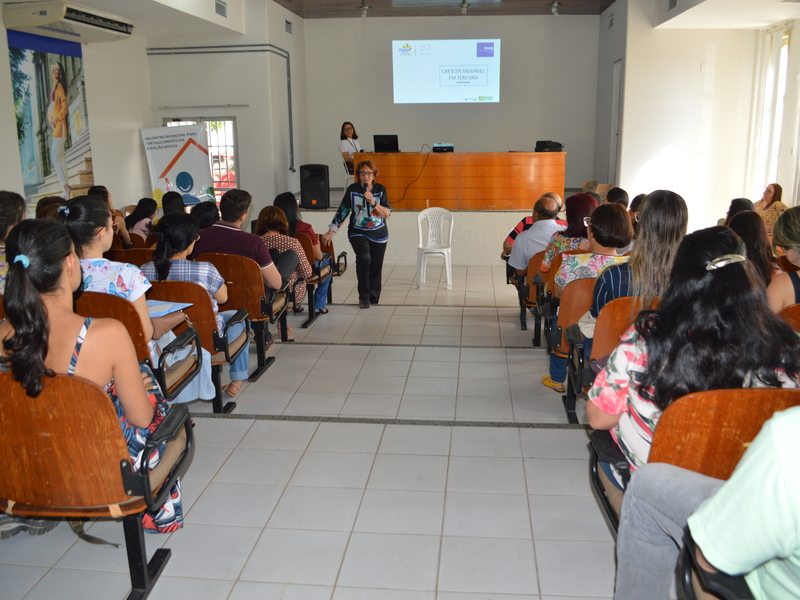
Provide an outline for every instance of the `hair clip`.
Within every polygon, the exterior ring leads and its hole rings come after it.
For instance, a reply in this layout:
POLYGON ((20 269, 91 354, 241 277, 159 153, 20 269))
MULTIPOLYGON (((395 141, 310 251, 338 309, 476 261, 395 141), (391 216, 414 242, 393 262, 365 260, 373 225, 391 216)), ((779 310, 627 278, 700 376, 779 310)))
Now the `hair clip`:
POLYGON ((22 263, 23 268, 27 269, 30 265, 30 261, 28 257, 26 255, 22 254, 18 254, 14 259, 13 263, 22 263))
POLYGON ((64 205, 59 207, 58 206, 57 212, 62 213, 66 216, 69 216, 70 211, 68 206, 64 205))
POLYGON ((747 261, 745 256, 738 254, 726 254, 713 260, 706 266, 706 270, 709 271, 715 270, 735 263, 747 261))

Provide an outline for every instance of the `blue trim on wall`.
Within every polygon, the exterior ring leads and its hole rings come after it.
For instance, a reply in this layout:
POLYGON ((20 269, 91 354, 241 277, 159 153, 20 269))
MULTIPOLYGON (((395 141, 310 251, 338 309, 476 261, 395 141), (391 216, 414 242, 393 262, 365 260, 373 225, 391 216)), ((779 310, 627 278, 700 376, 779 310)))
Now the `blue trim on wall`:
POLYGON ((53 38, 7 29, 8 46, 14 48, 25 49, 78 58, 82 58, 82 49, 80 43, 53 38))

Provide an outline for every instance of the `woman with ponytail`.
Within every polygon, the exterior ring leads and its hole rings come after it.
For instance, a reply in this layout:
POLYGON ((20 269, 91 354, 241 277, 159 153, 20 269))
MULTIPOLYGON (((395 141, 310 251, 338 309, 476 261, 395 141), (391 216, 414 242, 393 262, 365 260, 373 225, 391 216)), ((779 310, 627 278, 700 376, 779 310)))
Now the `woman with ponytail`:
MULTIPOLYGON (((210 295, 217 322, 218 332, 224 332, 226 323, 237 311, 218 312, 218 305, 227 302, 227 288, 223 278, 213 264, 207 262, 187 260, 199 238, 198 234, 199 228, 197 221, 193 216, 182 212, 175 212, 166 215, 159 222, 155 229, 158 241, 153 256, 153 262, 146 263, 142 268, 144 275, 152 280, 167 280, 193 282, 203 286, 210 295)), ((239 392, 243 381, 248 378, 249 340, 248 345, 230 366, 230 374, 231 382, 222 389, 230 396, 236 396, 239 392)), ((226 332, 228 340, 234 340, 242 333, 244 326, 239 323, 226 332)))
MULTIPOLYGON (((104 259, 103 254, 109 250, 113 239, 115 223, 108 205, 100 199, 89 196, 81 196, 72 199, 59 212, 58 219, 66 228, 72 240, 83 271, 83 290, 116 295, 129 300, 135 307, 140 317, 146 339, 150 340, 149 347, 153 364, 158 364, 160 349, 176 338, 171 330, 184 321, 185 315, 181 311, 150 319, 144 294, 152 285, 137 266, 104 259)), ((199 399, 211 400, 215 395, 209 367, 207 373, 202 372, 171 402, 187 402, 199 399)))
MULTIPOLYGON (((10 370, 31 397, 37 397, 49 378, 58 373, 82 377, 104 388, 117 411, 124 436, 136 468, 140 465, 145 444, 155 426, 163 420, 169 409, 147 367, 138 363, 133 344, 124 326, 116 320, 84 318, 73 313, 73 294, 82 284, 81 264, 67 231, 60 225, 50 220, 28 220, 17 226, 7 238, 8 274, 4 304, 8 319, 0 323, 0 368, 10 370)), ((147 513, 143 517, 145 528, 159 532, 175 531, 182 526, 180 487, 177 483, 166 503, 157 513, 147 513)), ((163 444, 158 449, 158 459, 165 449, 163 444)), ((80 399, 76 398, 76 410, 80 410, 80 399)), ((31 529, 23 524, 19 530, 31 529)), ((158 465, 151 460, 151 468, 158 465)))

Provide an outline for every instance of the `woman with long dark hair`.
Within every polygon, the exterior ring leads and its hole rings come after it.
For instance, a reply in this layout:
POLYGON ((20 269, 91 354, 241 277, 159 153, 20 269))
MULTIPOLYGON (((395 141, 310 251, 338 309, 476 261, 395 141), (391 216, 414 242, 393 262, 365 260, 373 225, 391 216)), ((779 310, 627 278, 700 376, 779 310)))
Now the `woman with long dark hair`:
POLYGON ((355 183, 348 187, 327 232, 322 236, 326 243, 330 242, 344 220, 349 217, 348 237, 356 255, 356 269, 358 284, 359 306, 365 309, 379 302, 382 286, 382 267, 388 236, 386 222, 391 212, 385 187, 376 181, 379 175, 379 171, 372 161, 361 161, 355 171, 355 183))
POLYGON ((26 217, 27 209, 24 198, 18 193, 7 191, 0 191, 0 293, 4 292, 6 277, 8 269, 8 263, 6 259, 5 245, 5 241, 11 229, 26 217))
POLYGON ((56 176, 66 198, 70 198, 71 188, 68 182, 68 175, 65 157, 65 145, 68 134, 67 122, 68 108, 66 73, 62 63, 57 62, 50 67, 52 82, 52 88, 50 94, 50 103, 47 113, 48 122, 51 128, 51 137, 50 156, 56 176))
MULTIPOLYGON (((196 283, 204 287, 209 294, 216 318, 218 331, 232 341, 238 338, 245 327, 239 323, 226 332, 226 323, 237 311, 219 312, 219 304, 224 304, 228 298, 227 288, 224 280, 214 265, 208 262, 187 260, 199 238, 197 221, 192 215, 176 212, 167 215, 161 219, 155 229, 158 240, 153 256, 153 261, 142 266, 142 271, 149 280, 163 280, 184 281, 196 283)), ((230 374, 231 382, 222 388, 228 395, 233 397, 239 393, 243 381, 248 378, 249 348, 250 340, 246 341, 247 346, 230 366, 230 374)))
MULTIPOLYGON (((140 318, 145 337, 149 342, 149 348, 153 365, 158 363, 160 350, 176 337, 171 330, 185 320, 185 314, 179 311, 160 317, 151 318, 147 309, 145 293, 152 286, 139 268, 133 265, 109 260, 102 256, 110 248, 115 225, 109 207, 100 199, 88 196, 80 196, 72 199, 59 213, 59 221, 64 225, 73 241, 76 252, 80 258, 83 275, 83 290, 116 295, 131 301, 140 318)), ((201 399, 211 400, 215 395, 208 364, 204 361, 203 371, 172 402, 186 402, 201 399)))
POLYGON ((764 221, 755 211, 743 211, 735 214, 730 220, 728 226, 741 238, 745 245, 747 258, 753 265, 759 277, 765 288, 769 286, 778 268, 774 257, 764 221))
MULTIPOLYGON (((330 260, 322 261, 322 252, 318 237, 312 226, 302 220, 297 201, 293 193, 285 192, 275 197, 273 205, 282 210, 288 223, 288 235, 294 237, 300 232, 306 235, 311 239, 314 262, 320 267, 330 265, 330 260)), ((328 292, 332 279, 329 277, 315 287, 314 304, 319 314, 326 314, 330 311, 326 308, 328 292)))
POLYGON ((342 124, 340 135, 339 151, 341 152, 344 163, 350 175, 354 174, 354 155, 362 151, 361 147, 358 141, 358 136, 352 123, 347 121, 342 124))
POLYGON ((782 187, 776 183, 769 183, 766 187, 762 195, 762 199, 755 204, 755 209, 765 221, 768 235, 772 235, 774 225, 779 217, 788 207, 782 201, 782 187))
POLYGON ((543 273, 549 271, 550 265, 555 255, 567 251, 581 248, 588 249, 587 228, 583 220, 590 216, 599 204, 591 195, 580 193, 569 196, 565 202, 565 209, 567 221, 567 229, 554 233, 545 249, 545 254, 540 269, 543 273))
MULTIPOLYGON (((752 265, 745 257, 745 245, 729 228, 717 226, 688 234, 678 247, 669 285, 662 298, 658 312, 642 311, 635 323, 624 335, 589 391, 587 406, 588 423, 595 429, 609 429, 634 470, 647 461, 653 434, 661 413, 675 400, 692 392, 749 387, 797 387, 800 379, 800 341, 789 325, 770 310, 762 284, 752 265)), ((619 487, 616 470, 604 463, 605 475, 619 487)))
MULTIPOLYGON (((10 262, 4 304, 8 319, 0 323, 0 337, 3 341, 0 368, 10 370, 31 397, 37 397, 49 378, 56 373, 74 375, 88 380, 103 388, 116 409, 135 469, 141 465, 145 445, 156 425, 162 421, 169 410, 149 369, 138 363, 133 344, 124 326, 116 320, 84 318, 73 313, 73 293, 81 286, 81 265, 67 231, 58 223, 47 220, 29 220, 18 225, 7 238, 7 254, 10 262)), ((146 512, 142 520, 146 529, 157 532, 171 532, 181 527, 183 519, 181 504, 180 485, 176 486, 159 512, 146 512)), ((166 448, 162 442, 150 457, 150 468, 157 465, 166 448)), ((80 411, 80 398, 76 398, 75 410, 80 411)))
POLYGON ((134 233, 145 239, 152 232, 153 220, 158 208, 157 202, 151 198, 141 198, 133 212, 125 218, 126 227, 129 233, 134 233))

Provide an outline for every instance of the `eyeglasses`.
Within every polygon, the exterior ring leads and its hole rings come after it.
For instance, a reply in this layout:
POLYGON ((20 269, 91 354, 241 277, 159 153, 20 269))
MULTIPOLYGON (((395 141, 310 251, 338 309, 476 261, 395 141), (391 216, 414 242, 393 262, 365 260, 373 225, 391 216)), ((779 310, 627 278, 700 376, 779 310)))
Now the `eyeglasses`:
POLYGON ((100 233, 109 227, 111 227, 112 231, 115 233, 117 232, 119 227, 118 223, 112 223, 110 224, 100 228, 95 232, 95 236, 99 235, 100 233))
POLYGON ((362 171, 358 173, 361 175, 359 176, 370 176, 374 175, 374 172, 370 171, 362 171))
POLYGON ((584 226, 588 227, 591 223, 591 217, 588 216, 583 218, 583 222, 584 226))

